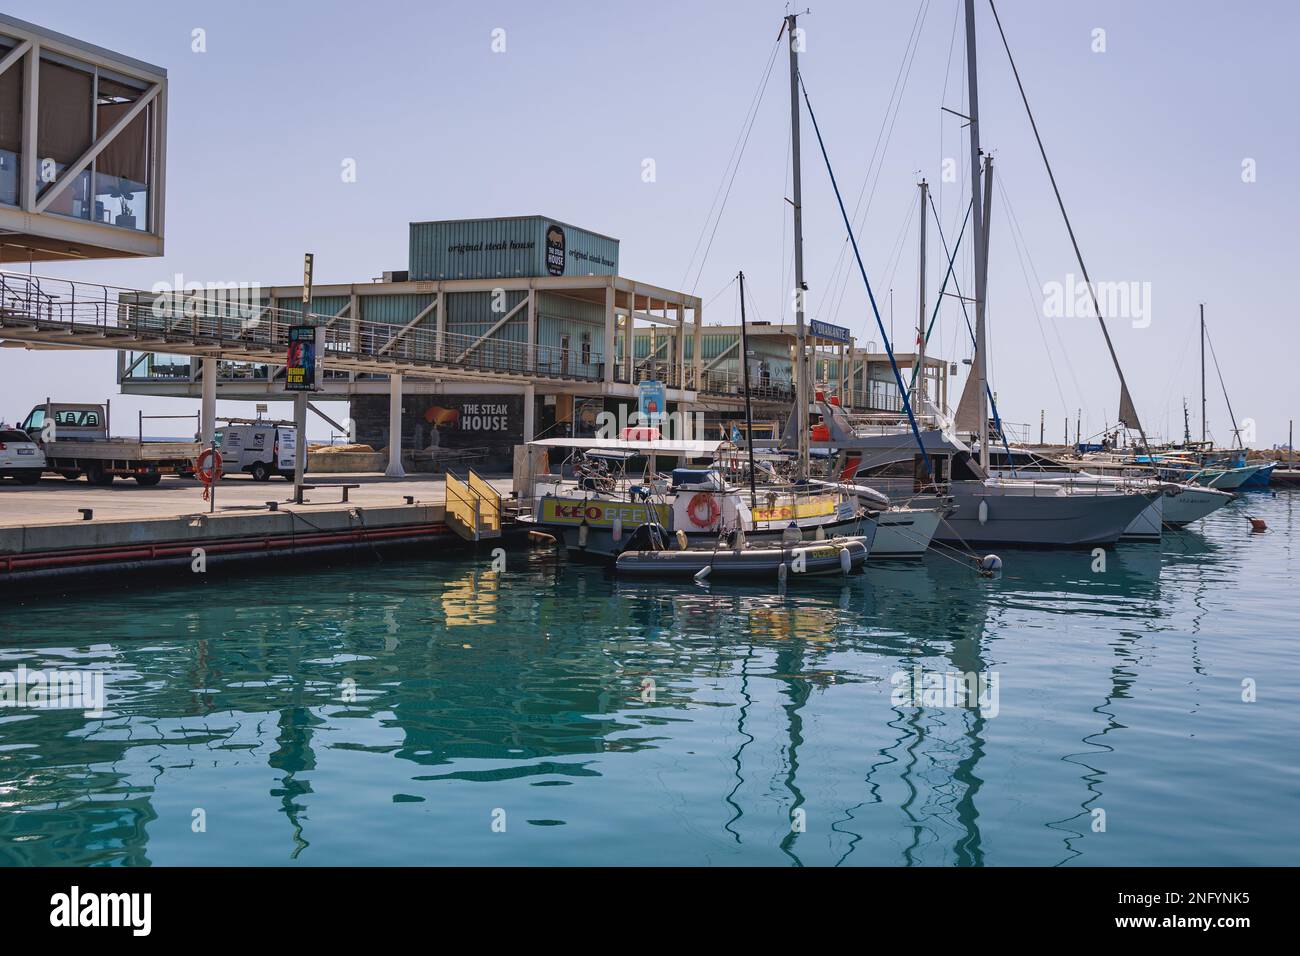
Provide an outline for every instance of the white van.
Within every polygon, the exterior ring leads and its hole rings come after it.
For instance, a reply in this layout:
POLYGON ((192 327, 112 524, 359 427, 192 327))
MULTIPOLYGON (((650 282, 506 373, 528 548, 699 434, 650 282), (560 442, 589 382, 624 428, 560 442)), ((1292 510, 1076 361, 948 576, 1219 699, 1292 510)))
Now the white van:
POLYGON ((256 481, 266 481, 273 475, 279 474, 292 482, 295 462, 296 433, 294 428, 273 422, 233 423, 216 430, 216 443, 222 458, 223 473, 248 472, 256 481))

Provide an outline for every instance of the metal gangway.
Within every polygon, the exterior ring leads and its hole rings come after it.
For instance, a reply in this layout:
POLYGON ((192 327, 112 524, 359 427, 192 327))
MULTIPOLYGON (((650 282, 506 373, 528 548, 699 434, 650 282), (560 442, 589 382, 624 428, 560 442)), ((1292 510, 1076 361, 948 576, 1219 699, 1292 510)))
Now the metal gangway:
POLYGON ((474 541, 502 537, 502 498, 499 492, 472 469, 468 469, 466 479, 462 479, 449 469, 445 473, 445 519, 448 526, 465 540, 474 541))
POLYGON ((354 316, 334 316, 277 307, 218 292, 152 292, 0 270, 0 338, 40 347, 108 349, 153 352, 273 365, 284 365, 290 326, 307 324, 325 326, 325 367, 356 372, 521 383, 596 380, 598 373, 581 367, 557 368, 550 362, 548 346, 453 333, 439 327, 366 321, 354 316))

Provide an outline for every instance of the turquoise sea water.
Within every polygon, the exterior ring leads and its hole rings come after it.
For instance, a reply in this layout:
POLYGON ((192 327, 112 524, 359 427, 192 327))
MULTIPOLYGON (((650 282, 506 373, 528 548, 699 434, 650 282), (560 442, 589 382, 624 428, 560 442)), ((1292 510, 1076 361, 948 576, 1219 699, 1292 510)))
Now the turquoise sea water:
POLYGON ((1296 614, 1300 492, 1251 495, 1159 545, 1122 545, 1094 572, 1092 555, 1004 552, 1004 575, 987 581, 941 557, 795 588, 627 584, 540 552, 512 553, 502 573, 469 556, 160 585, 33 600, 0 609, 0 671, 102 671, 108 700, 103 714, 14 707, 0 709, 0 862, 7 864, 455 864, 1032 865, 1289 864, 1300 862, 1300 615, 1296 614), (985 710, 951 700, 898 700, 914 673, 984 674, 985 710), (1248 535, 1245 513, 1265 517, 1270 533, 1248 535))

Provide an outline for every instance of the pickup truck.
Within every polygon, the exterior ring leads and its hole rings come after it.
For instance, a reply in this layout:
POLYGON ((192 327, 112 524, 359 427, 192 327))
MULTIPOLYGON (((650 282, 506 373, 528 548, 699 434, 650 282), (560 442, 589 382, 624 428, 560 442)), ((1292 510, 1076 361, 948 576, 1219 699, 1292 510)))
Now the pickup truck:
POLYGON ((75 480, 84 474, 92 484, 111 486, 115 477, 131 477, 144 487, 158 484, 163 474, 189 474, 201 450, 198 442, 149 441, 109 436, 107 414, 104 406, 96 404, 47 403, 34 407, 21 426, 42 448, 46 470, 57 472, 67 479, 75 480))

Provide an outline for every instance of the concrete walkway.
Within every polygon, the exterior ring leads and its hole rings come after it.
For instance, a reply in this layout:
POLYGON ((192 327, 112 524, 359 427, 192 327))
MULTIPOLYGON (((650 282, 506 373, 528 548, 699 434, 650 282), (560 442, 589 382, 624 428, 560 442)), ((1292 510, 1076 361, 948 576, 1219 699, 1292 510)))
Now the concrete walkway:
MULTIPOLYGON (((0 480, 0 528, 81 522, 80 508, 93 508, 94 521, 168 518, 208 512, 209 504, 202 499, 202 485, 194 480, 165 477, 157 487, 140 487, 135 481, 118 479, 111 487, 97 487, 83 480, 72 481, 48 476, 36 485, 25 486, 10 480, 0 480)), ((426 475, 393 480, 378 474, 308 474, 307 483, 318 487, 306 493, 306 503, 300 507, 291 503, 293 484, 277 477, 261 484, 243 475, 224 478, 216 488, 216 515, 267 512, 266 502, 276 500, 281 510, 300 510, 306 513, 342 509, 340 490, 327 485, 360 484, 350 491, 349 504, 372 508, 404 505, 408 495, 418 504, 443 506, 446 486, 442 476, 426 475)), ((510 478, 494 478, 489 482, 507 498, 512 485, 510 478)))

